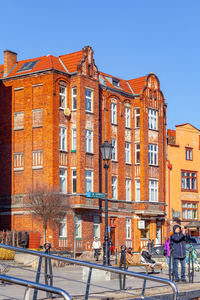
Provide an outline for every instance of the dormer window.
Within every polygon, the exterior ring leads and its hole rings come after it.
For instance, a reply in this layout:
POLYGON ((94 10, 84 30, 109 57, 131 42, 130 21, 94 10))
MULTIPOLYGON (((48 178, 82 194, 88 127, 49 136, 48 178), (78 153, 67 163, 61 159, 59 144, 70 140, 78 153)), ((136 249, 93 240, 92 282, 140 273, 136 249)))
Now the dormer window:
POLYGON ((113 86, 118 87, 120 87, 120 81, 118 79, 114 78, 112 78, 112 80, 113 86))

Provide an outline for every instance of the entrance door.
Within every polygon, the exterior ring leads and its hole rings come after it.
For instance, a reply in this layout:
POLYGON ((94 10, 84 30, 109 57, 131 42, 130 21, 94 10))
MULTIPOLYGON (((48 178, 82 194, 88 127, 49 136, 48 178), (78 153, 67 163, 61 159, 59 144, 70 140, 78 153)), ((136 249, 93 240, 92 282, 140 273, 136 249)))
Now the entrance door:
POLYGON ((161 227, 157 227, 156 232, 156 245, 161 245, 162 240, 161 231, 162 233, 161 228, 161 227))
MULTIPOLYGON (((110 237, 111 237, 112 244, 114 247, 115 249, 115 227, 111 227, 110 237)), ((111 247, 111 253, 112 255, 114 251, 111 247)))

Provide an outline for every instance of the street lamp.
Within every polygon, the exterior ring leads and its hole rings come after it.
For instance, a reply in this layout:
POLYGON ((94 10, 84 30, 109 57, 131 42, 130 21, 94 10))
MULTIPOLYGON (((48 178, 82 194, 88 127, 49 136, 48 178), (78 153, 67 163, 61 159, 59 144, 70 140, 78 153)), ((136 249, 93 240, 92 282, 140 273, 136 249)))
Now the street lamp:
POLYGON ((102 156, 104 161, 105 175, 105 230, 104 235, 103 252, 104 250, 103 259, 103 263, 105 266, 109 266, 110 264, 110 246, 109 242, 108 223, 108 201, 107 181, 108 183, 107 172, 109 167, 109 163, 110 159, 111 159, 113 146, 106 140, 105 139, 104 145, 103 143, 100 147, 102 156))

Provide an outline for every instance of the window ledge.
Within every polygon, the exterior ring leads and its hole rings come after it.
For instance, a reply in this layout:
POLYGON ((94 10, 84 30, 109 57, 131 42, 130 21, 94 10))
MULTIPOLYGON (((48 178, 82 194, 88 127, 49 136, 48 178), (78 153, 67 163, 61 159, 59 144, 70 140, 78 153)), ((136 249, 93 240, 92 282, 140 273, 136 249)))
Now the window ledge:
POLYGON ((125 126, 125 129, 129 130, 133 130, 131 129, 133 128, 125 126))
POLYGON ((69 151, 65 150, 59 149, 59 152, 66 153, 69 151))
POLYGON ((153 167, 157 167, 158 169, 159 165, 149 164, 149 166, 153 167))
POLYGON ((76 150, 71 150, 71 153, 76 153, 76 150))
POLYGON ((75 109, 70 110, 73 112, 75 112, 77 111, 77 108, 75 109))
POLYGON ((130 162, 125 162, 126 165, 130 165, 131 167, 132 163, 130 162))
POLYGON ((86 155, 93 156, 94 156, 94 153, 92 152, 86 152, 86 155))
POLYGON ((82 237, 75 237, 75 240, 82 240, 82 237))
POLYGON ((181 189, 181 192, 191 192, 198 193, 198 190, 185 189, 181 189))
POLYGON ((60 107, 59 106, 59 110, 64 111, 65 109, 66 108, 60 107))
POLYGON ((19 128, 14 128, 14 131, 19 131, 24 130, 24 127, 17 127, 19 128))
POLYGON ((118 160, 112 160, 112 163, 118 163, 118 160))
POLYGON ((42 166, 32 166, 32 169, 42 169, 44 167, 42 166))
POLYGON ((20 168, 14 168, 14 171, 23 171, 25 169, 22 167, 18 167, 20 168))
POLYGON ((155 132, 160 132, 158 131, 160 130, 156 129, 149 128, 147 129, 155 132))
POLYGON ((94 115, 94 112, 92 111, 85 110, 85 113, 89 114, 94 115))
POLYGON ((119 125, 116 123, 112 123, 110 124, 117 127, 119 125))

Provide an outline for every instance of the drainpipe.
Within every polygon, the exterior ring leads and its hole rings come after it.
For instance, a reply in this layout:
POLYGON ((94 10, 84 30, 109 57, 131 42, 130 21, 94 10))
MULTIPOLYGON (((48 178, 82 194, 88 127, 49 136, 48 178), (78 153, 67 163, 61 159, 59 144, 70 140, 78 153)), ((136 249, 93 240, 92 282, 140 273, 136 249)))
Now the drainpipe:
POLYGON ((168 175, 168 220, 170 220, 170 212, 171 210, 170 199, 171 201, 170 196, 170 172, 172 169, 172 165, 168 159, 167 161, 168 175))

